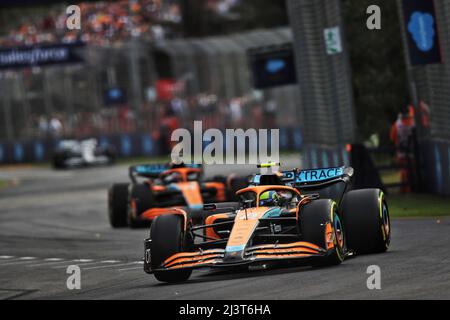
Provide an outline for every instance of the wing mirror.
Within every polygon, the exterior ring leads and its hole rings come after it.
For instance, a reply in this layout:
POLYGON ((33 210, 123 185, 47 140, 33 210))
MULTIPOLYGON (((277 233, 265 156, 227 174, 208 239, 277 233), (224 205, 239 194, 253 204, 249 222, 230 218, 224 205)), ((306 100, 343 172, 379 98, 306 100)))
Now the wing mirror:
POLYGON ((216 204, 204 204, 203 206, 203 210, 206 211, 213 211, 217 209, 217 208, 216 204))
POLYGON ((254 200, 250 199, 246 199, 248 200, 244 200, 243 203, 243 208, 246 209, 253 207, 254 200))

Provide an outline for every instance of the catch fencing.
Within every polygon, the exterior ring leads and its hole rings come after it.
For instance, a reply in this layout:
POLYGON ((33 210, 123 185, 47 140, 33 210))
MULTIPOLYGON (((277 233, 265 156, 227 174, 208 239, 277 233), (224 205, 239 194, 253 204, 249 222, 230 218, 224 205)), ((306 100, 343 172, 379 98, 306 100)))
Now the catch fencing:
MULTIPOLYGON (((292 42, 292 36, 288 27, 271 30, 260 30, 227 36, 192 39, 165 40, 154 43, 148 43, 136 40, 113 46, 87 46, 82 50, 83 63, 71 65, 60 65, 4 71, 0 73, 0 115, 0 140, 12 142, 46 138, 45 127, 52 118, 59 119, 64 129, 57 137, 74 137, 78 138, 103 135, 145 133, 156 131, 161 120, 161 110, 170 102, 157 100, 154 95, 157 83, 162 76, 159 72, 154 52, 162 52, 168 56, 168 64, 176 81, 183 84, 184 90, 177 92, 176 97, 189 101, 201 95, 211 95, 227 108, 231 99, 239 98, 242 109, 242 121, 230 126, 251 127, 261 127, 265 125, 257 116, 265 111, 266 104, 271 101, 277 108, 267 116, 275 118, 273 126, 283 128, 302 126, 303 118, 298 104, 299 98, 298 87, 294 85, 258 91, 254 90, 247 55, 249 49, 292 42), (124 92, 126 102, 119 106, 109 106, 105 96, 110 88, 118 88, 124 92)), ((194 106, 189 109, 189 117, 184 114, 178 115, 182 124, 187 125, 194 120, 202 120, 210 111, 194 106)), ((224 122, 217 124, 222 127, 231 124, 224 122)), ((220 115, 212 115, 219 119, 220 115)))

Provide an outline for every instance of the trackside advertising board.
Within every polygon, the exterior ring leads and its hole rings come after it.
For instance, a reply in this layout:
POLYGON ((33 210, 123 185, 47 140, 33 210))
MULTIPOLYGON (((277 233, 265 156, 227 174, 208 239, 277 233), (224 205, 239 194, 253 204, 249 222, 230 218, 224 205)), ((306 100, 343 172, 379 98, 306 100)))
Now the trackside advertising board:
POLYGON ((297 77, 292 44, 285 44, 285 45, 266 48, 253 49, 248 52, 250 64, 253 75, 254 89, 264 89, 287 85, 296 84, 297 82, 297 77))
POLYGON ((403 0, 402 4, 406 34, 408 44, 410 60, 410 65, 422 65, 438 63, 442 62, 440 44, 437 25, 434 1, 432 0, 403 0))
POLYGON ((60 44, 52 45, 32 46, 3 49, 0 50, 0 69, 17 68, 40 66, 47 65, 69 63, 76 63, 84 61, 78 51, 84 45, 80 43, 76 43, 72 44, 60 44))

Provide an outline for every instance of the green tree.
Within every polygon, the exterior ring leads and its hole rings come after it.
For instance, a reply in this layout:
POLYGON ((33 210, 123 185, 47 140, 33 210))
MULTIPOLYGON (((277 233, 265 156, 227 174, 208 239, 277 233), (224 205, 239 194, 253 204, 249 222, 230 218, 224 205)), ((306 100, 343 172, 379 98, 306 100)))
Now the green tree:
POLYGON ((392 0, 345 0, 343 4, 344 17, 347 41, 349 45, 358 132, 359 139, 363 140, 368 138, 373 133, 378 133, 385 144, 388 140, 390 127, 403 104, 407 91, 406 72, 399 17, 396 2, 392 0), (375 4, 381 8, 381 30, 369 30, 366 26, 366 21, 369 16, 366 12, 368 6, 375 4))

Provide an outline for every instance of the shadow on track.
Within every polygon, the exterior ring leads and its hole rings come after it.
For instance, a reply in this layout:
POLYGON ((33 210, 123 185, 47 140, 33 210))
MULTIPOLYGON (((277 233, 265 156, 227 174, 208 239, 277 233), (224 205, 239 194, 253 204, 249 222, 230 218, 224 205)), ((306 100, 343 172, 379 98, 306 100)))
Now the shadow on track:
POLYGON ((184 284, 196 284, 221 281, 246 279, 275 276, 294 273, 313 272, 325 269, 333 270, 333 268, 345 268, 345 264, 337 266, 317 267, 313 267, 309 265, 289 263, 290 264, 281 264, 268 266, 266 269, 258 270, 230 270, 210 269, 211 271, 196 275, 194 270, 193 274, 197 276, 195 279, 191 279, 185 282, 169 284, 170 283, 159 283, 150 286, 146 285, 140 286, 139 288, 170 286, 184 284))

